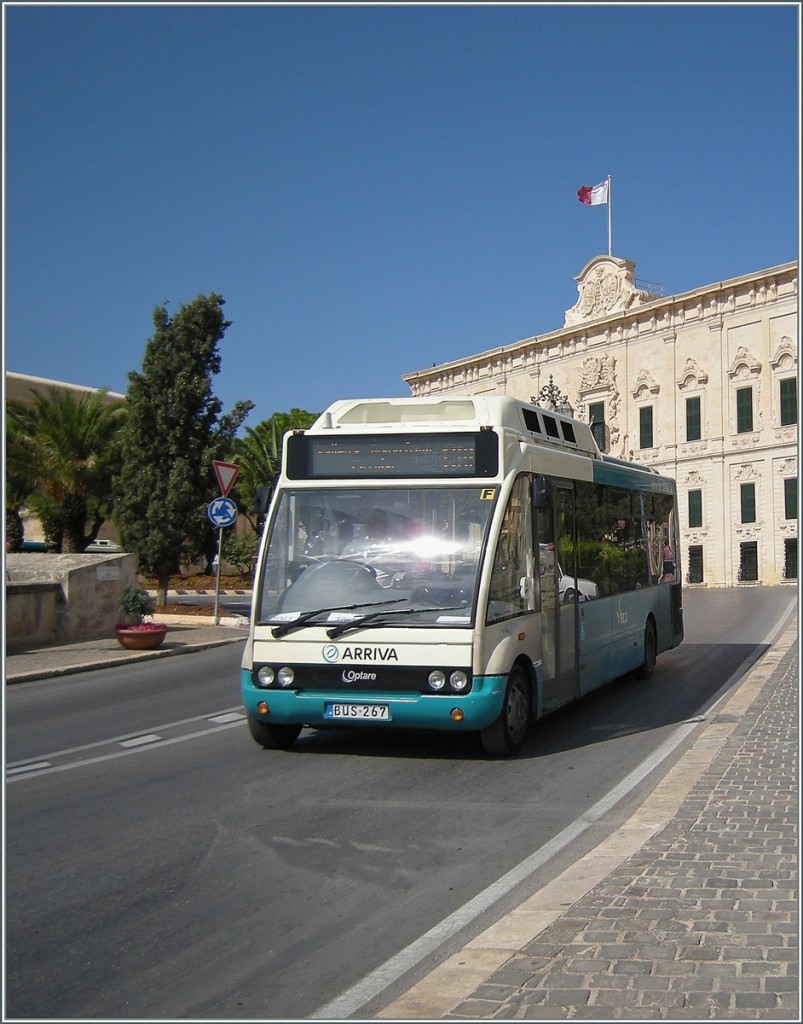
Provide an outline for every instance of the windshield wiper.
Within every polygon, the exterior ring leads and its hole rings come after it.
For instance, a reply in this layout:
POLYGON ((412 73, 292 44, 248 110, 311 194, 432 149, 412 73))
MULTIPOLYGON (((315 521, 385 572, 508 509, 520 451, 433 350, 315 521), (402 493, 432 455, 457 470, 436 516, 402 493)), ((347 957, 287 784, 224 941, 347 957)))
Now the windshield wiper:
MULTIPOLYGON (((454 606, 441 606, 425 608, 408 608, 387 612, 383 610, 367 614, 347 623, 340 623, 327 630, 327 635, 331 640, 341 636, 350 630, 359 628, 368 622, 387 616, 394 616, 454 610, 467 610, 466 606, 462 605, 454 606)), ((373 622, 373 625, 380 626, 385 622, 373 622)))
POLYGON ((360 608, 384 606, 390 604, 399 603, 406 600, 406 598, 398 598, 380 602, 364 603, 353 604, 348 606, 337 606, 321 608, 301 613, 297 618, 276 625, 271 631, 273 637, 277 639, 296 629, 300 628, 316 617, 323 614, 340 611, 353 611, 360 608))

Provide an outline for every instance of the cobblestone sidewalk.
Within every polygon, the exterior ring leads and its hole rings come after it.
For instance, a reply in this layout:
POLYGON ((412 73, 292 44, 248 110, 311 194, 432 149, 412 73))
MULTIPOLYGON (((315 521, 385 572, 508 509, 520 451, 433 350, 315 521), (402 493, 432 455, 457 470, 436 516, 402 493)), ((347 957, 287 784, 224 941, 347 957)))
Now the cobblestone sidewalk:
POLYGON ((792 647, 681 805, 680 811, 662 831, 508 961, 444 1019, 594 1019, 730 1019, 799 1020, 797 860, 798 773, 798 656, 792 647))

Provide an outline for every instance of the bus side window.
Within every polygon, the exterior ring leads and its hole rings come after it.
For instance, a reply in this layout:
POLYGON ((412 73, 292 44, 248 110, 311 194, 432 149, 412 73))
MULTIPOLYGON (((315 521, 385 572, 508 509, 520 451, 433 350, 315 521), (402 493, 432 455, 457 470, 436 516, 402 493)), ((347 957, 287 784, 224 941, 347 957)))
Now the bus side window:
POLYGON ((530 478, 522 474, 515 482, 506 508, 494 559, 488 599, 487 622, 496 622, 535 610, 537 598, 535 574, 537 556, 534 547, 530 478))

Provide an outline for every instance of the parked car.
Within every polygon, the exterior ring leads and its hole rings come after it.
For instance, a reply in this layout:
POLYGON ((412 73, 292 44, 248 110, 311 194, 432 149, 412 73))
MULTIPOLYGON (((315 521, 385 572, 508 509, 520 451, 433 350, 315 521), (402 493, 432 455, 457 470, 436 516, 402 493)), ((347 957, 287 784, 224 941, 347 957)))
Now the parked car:
POLYGON ((85 548, 85 553, 117 553, 123 551, 114 541, 107 539, 97 539, 85 548))

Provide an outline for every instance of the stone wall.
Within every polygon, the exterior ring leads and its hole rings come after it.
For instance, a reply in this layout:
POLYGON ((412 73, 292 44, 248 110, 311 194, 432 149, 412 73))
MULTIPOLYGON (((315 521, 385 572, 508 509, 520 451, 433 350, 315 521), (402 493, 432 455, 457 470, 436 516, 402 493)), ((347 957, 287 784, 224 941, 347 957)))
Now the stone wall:
POLYGON ((6 555, 6 645, 9 650, 43 642, 64 643, 113 635, 113 627, 119 620, 118 602, 120 593, 125 586, 138 586, 134 556, 126 553, 78 555, 35 553, 6 555))

